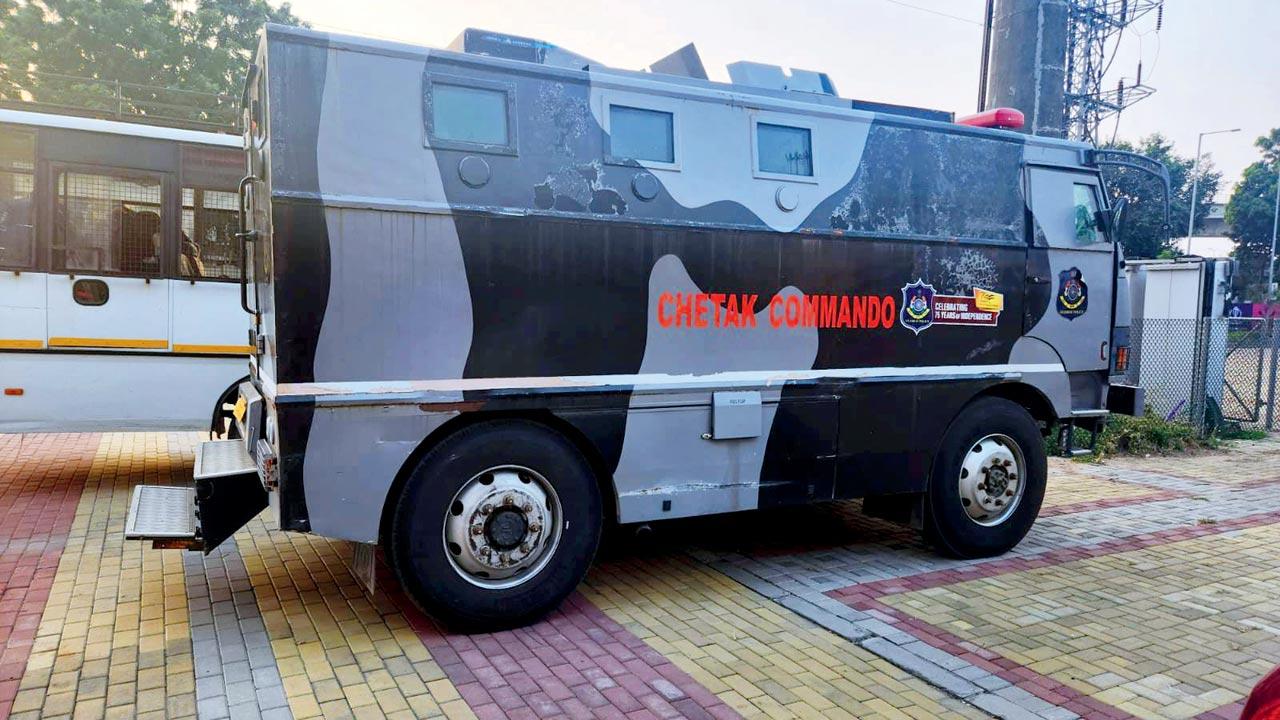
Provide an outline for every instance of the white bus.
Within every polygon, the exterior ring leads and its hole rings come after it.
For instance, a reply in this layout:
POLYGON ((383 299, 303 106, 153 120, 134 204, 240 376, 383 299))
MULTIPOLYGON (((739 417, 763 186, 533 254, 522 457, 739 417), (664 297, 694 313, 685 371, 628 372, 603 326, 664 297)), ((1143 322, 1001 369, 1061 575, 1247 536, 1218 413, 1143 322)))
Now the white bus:
POLYGON ((13 110, 0 111, 0 432, 27 432, 209 428, 220 397, 247 373, 247 320, 240 308, 241 251, 237 237, 237 181, 245 172, 241 139, 237 136, 13 110))

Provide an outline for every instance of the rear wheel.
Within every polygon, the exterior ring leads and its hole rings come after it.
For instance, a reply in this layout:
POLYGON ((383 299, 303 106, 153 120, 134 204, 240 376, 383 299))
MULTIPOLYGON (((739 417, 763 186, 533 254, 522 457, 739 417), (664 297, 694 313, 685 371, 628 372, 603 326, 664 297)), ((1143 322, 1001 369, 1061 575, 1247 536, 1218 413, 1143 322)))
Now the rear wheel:
POLYGON ((587 570, 599 544, 602 520, 601 499, 595 476, 577 448, 563 436, 542 425, 526 421, 496 421, 471 426, 444 440, 421 460, 401 495, 393 518, 390 555, 405 587, 424 609, 449 624, 462 629, 490 630, 527 624, 555 608, 578 585, 587 570))
POLYGON ((998 398, 982 398, 965 407, 946 433, 935 461, 926 499, 924 527, 926 538, 945 554, 964 558, 984 557, 1002 554, 1017 545, 1030 529, 1038 514, 1046 486, 1047 462, 1043 439, 1033 418, 1025 408, 1010 401, 998 398))
POLYGON ((240 433, 234 418, 234 408, 239 395, 239 387, 241 383, 248 381, 250 377, 246 376, 238 380, 225 390, 215 403, 211 419, 210 434, 213 439, 236 439, 240 437, 240 433))

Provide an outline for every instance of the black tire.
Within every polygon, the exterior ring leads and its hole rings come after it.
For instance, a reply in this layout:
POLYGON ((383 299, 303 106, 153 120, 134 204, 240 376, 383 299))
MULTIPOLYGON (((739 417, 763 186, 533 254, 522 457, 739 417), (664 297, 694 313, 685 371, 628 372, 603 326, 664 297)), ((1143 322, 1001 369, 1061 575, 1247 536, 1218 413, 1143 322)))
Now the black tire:
POLYGON ((1003 554, 1018 544, 1028 532, 1039 513, 1047 481, 1047 462, 1044 440, 1034 419, 1026 409, 1016 403, 1000 398, 979 398, 962 409, 947 431, 935 458, 925 501, 924 532, 926 539, 945 555, 961 558, 988 557, 1003 554), (992 434, 1003 435, 1016 443, 1024 458, 1023 481, 1025 485, 1017 505, 998 525, 985 526, 970 518, 963 505, 958 484, 965 457, 977 443, 992 434))
POLYGON ((545 426, 530 421, 508 420, 482 423, 465 428, 441 442, 421 459, 407 482, 395 508, 389 540, 391 557, 403 586, 423 609, 453 628, 466 631, 490 631, 528 624, 557 607, 578 585, 586 573, 600 544, 602 508, 599 486, 588 462, 568 439, 545 426), (446 554, 443 532, 445 517, 459 490, 478 474, 499 465, 519 465, 538 473, 551 485, 559 499, 562 515, 560 539, 547 563, 517 586, 501 589, 483 588, 467 580, 446 554))

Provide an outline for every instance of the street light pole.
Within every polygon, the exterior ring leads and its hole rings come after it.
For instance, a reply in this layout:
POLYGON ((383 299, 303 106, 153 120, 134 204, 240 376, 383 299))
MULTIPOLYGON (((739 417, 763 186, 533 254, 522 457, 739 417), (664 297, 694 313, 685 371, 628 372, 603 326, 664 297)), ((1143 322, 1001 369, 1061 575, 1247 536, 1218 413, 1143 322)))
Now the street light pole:
POLYGON ((1273 219, 1273 228, 1271 242, 1270 262, 1268 269, 1268 278, 1267 293, 1273 292, 1275 280, 1275 270, 1277 247, 1277 230, 1280 229, 1280 158, 1277 161, 1277 185, 1275 207, 1275 213, 1273 219))
POLYGON ((1239 132, 1240 128, 1204 132, 1200 133, 1198 137, 1196 153, 1192 172, 1193 176, 1193 184, 1190 202, 1190 207, 1187 237, 1187 255, 1191 254, 1192 237, 1194 229, 1195 215, 1198 204, 1199 165, 1203 138, 1208 135, 1239 132))

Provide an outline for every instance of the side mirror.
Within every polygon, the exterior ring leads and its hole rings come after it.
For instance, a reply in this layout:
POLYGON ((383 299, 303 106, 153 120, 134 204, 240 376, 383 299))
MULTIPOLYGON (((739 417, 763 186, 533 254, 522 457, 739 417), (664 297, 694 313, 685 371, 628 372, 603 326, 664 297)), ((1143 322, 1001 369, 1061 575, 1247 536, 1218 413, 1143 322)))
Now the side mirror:
POLYGON ((1110 235, 1117 235, 1123 212, 1127 204, 1127 199, 1119 198, 1111 208, 1097 211, 1095 221, 1098 227, 1105 230, 1110 235))

